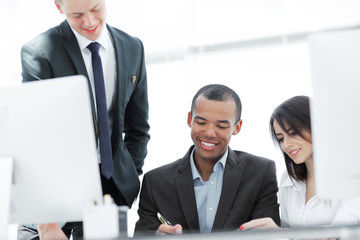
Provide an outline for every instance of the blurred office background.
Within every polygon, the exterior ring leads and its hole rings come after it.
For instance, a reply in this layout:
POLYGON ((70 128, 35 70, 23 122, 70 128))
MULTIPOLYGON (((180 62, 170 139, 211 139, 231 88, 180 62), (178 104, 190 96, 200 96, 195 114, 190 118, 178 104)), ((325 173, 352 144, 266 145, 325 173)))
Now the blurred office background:
MULTIPOLYGON (((232 138, 230 145, 233 149, 237 149, 270 158, 277 162, 278 179, 285 168, 280 151, 275 148, 268 131, 268 120, 274 108, 284 100, 296 95, 312 95, 308 49, 306 38, 311 33, 325 30, 357 27, 360 23, 360 1, 356 0, 129 0, 107 0, 108 10, 108 23, 142 40, 145 48, 147 66, 150 110, 151 139, 148 146, 148 156, 145 161, 144 172, 182 157, 192 143, 186 121, 192 98, 196 91, 202 86, 209 83, 221 83, 229 86, 238 92, 243 104, 243 126, 240 134, 232 138)), ((2 29, 0 66, 1 70, 0 87, 21 83, 20 48, 24 43, 40 33, 60 23, 65 18, 57 10, 52 0, 0 0, 2 29)), ((131 233, 137 218, 137 201, 129 213, 129 229, 131 233)))

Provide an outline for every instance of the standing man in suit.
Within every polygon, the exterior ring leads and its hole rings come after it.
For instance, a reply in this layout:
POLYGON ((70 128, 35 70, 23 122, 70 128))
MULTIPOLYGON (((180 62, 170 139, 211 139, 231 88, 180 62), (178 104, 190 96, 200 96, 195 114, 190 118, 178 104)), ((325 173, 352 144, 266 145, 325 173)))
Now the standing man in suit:
MULTIPOLYGON (((89 82, 89 90, 91 95, 94 125, 99 146, 102 136, 99 121, 100 117, 106 120, 110 151, 110 170, 105 175, 101 167, 101 177, 103 193, 111 195, 117 205, 126 205, 131 207, 140 190, 140 182, 138 176, 142 173, 142 169, 147 152, 147 145, 149 138, 147 78, 145 64, 144 49, 141 41, 137 38, 130 36, 124 32, 106 24, 106 0, 55 0, 55 4, 58 9, 67 18, 61 24, 41 34, 23 46, 21 52, 22 72, 23 82, 76 75, 85 75, 89 82), (99 116, 97 109, 100 104, 96 93, 95 74, 99 70, 94 70, 92 57, 93 53, 89 47, 94 41, 99 48, 103 80, 102 80, 105 91, 103 105, 105 101, 105 114, 99 116)), ((100 166, 103 161, 102 149, 98 147, 100 166)), ((67 223, 63 229, 68 236, 68 230, 73 231, 74 227, 67 227, 67 223)), ((24 228, 19 230, 19 236, 22 231, 32 230, 24 228)), ((50 229, 48 224, 44 229, 50 229)))
POLYGON ((212 84, 203 87, 197 92, 192 101, 191 110, 188 114, 187 122, 191 130, 191 137, 194 143, 184 157, 174 162, 150 171, 144 175, 138 212, 140 218, 136 224, 135 235, 148 234, 160 234, 203 233, 219 231, 232 231, 238 229, 244 222, 261 217, 270 217, 279 225, 279 206, 277 202, 277 184, 275 164, 273 161, 244 152, 232 150, 228 145, 232 136, 239 133, 242 125, 241 114, 242 107, 239 96, 231 89, 223 85, 212 84), (158 212, 174 225, 162 224, 157 217, 158 212))

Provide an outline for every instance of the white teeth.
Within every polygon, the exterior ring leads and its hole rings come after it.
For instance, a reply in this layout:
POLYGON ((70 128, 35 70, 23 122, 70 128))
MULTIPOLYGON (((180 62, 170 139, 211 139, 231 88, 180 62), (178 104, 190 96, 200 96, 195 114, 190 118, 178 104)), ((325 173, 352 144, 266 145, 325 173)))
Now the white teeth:
POLYGON ((292 155, 293 155, 300 151, 301 150, 297 149, 291 152, 289 153, 292 155))
POLYGON ((208 147, 210 147, 214 146, 214 144, 205 142, 202 142, 202 144, 208 147))

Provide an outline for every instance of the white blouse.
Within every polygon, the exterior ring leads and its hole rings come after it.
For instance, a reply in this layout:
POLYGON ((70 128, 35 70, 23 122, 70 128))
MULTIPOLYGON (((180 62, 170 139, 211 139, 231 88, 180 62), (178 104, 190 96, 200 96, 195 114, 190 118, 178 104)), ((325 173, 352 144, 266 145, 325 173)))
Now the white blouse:
POLYGON ((305 204, 306 186, 304 182, 299 182, 289 177, 289 176, 286 170, 282 175, 279 190, 280 211, 281 219, 281 226, 284 227, 298 228, 311 227, 331 224, 337 211, 341 204, 341 200, 332 200, 322 199, 316 195, 314 196, 305 204))

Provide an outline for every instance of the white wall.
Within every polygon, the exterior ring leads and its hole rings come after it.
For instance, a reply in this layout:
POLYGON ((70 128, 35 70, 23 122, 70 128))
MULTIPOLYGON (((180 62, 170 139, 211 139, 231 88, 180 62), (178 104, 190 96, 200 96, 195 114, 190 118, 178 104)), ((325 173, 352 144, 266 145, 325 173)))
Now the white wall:
MULTIPOLYGON (((190 131, 186 123, 186 119, 194 93, 202 86, 209 83, 220 83, 228 85, 238 92, 243 104, 243 126, 240 134, 234 137, 229 145, 234 149, 242 150, 276 160, 279 178, 284 168, 282 157, 271 141, 268 129, 268 120, 273 109, 284 100, 298 94, 311 95, 310 74, 307 45, 306 41, 288 42, 285 37, 290 34, 315 31, 321 29, 350 26, 358 23, 360 5, 358 1, 322 0, 276 0, 272 1, 264 0, 255 1, 251 0, 151 0, 107 0, 108 8, 108 23, 140 38, 144 43, 147 59, 150 112, 151 138, 148 147, 148 154, 144 167, 145 172, 156 167, 173 161, 183 156, 191 144, 190 131), (237 48, 220 51, 205 51, 206 47, 226 43, 264 38, 272 36, 284 36, 283 43, 246 48, 237 48), (200 49, 200 53, 194 54, 190 49, 200 49)), ((6 23, 4 32, 9 33, 2 36, 0 42, 7 44, 3 49, 6 58, 0 60, 1 73, 0 86, 21 84, 20 46, 36 35, 57 24, 64 19, 51 0, 0 0, 0 6, 2 10, 2 24, 6 23)), ((128 214, 131 232, 137 219, 137 202, 128 214)), ((10 233, 14 234, 14 225, 10 233)))

